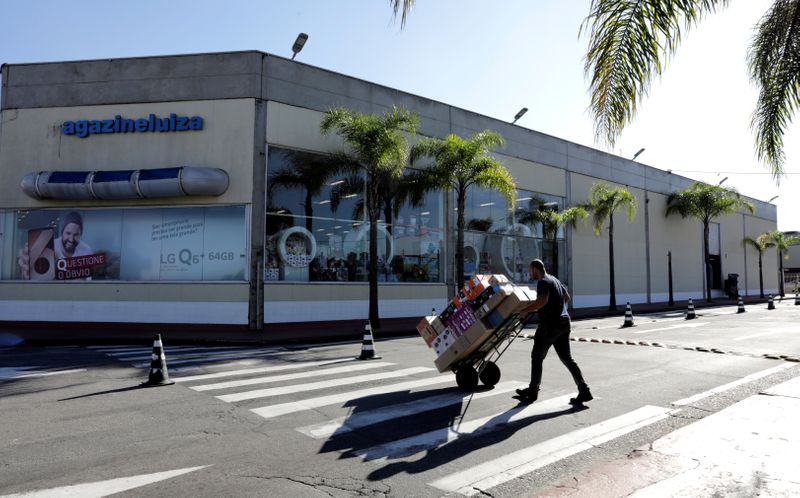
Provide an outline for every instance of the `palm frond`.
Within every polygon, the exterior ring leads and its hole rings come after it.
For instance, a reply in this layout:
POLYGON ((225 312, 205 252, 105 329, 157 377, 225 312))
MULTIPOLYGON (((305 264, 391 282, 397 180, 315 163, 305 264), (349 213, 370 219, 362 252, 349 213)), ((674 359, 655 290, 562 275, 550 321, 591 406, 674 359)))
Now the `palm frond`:
POLYGON ((512 176, 508 170, 497 160, 487 157, 483 157, 474 162, 476 168, 479 172, 473 177, 472 183, 485 188, 496 190, 501 193, 509 205, 513 206, 516 198, 516 185, 512 176))
POLYGON ((590 81, 591 104, 590 109, 594 117, 596 139, 613 146, 625 126, 630 123, 643 97, 647 95, 652 77, 661 74, 665 63, 675 51, 681 39, 683 27, 687 29, 698 22, 706 13, 715 11, 717 7, 727 5, 728 0, 593 0, 589 14, 582 24, 580 30, 590 29, 589 47, 585 59, 584 71, 590 81))
POLYGON ((756 29, 756 33, 748 50, 748 63, 751 79, 759 88, 759 96, 757 106, 751 120, 751 127, 755 130, 756 147, 758 158, 766 163, 777 183, 784 173, 785 156, 783 140, 784 133, 796 109, 800 103, 800 0, 775 0, 771 8, 760 21, 756 29))
POLYGON ((416 0, 388 0, 393 10, 393 19, 396 19, 399 12, 401 15, 401 29, 405 26, 408 16, 413 8, 416 0))

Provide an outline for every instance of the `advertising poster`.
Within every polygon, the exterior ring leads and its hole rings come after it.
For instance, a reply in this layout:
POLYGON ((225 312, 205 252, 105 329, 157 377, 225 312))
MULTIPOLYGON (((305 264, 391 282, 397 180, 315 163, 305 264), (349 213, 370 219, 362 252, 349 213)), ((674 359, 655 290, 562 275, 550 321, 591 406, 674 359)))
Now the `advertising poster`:
POLYGON ((10 271, 3 274, 4 279, 48 281, 89 280, 171 281, 244 280, 246 275, 246 214, 244 206, 222 206, 216 207, 136 209, 58 210, 16 211, 15 263, 10 271))

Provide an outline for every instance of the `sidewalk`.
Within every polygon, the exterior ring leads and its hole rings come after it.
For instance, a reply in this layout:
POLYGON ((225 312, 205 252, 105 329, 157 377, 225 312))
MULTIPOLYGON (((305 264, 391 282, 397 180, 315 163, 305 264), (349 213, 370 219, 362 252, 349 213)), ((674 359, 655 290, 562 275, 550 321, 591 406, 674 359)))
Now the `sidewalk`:
POLYGON ((540 497, 600 498, 621 497, 655 497, 758 496, 767 497, 800 496, 800 475, 797 470, 800 459, 800 430, 797 425, 797 415, 800 411, 800 376, 744 400, 662 437, 649 446, 638 449, 626 458, 610 462, 573 479, 559 487, 540 493, 540 497))

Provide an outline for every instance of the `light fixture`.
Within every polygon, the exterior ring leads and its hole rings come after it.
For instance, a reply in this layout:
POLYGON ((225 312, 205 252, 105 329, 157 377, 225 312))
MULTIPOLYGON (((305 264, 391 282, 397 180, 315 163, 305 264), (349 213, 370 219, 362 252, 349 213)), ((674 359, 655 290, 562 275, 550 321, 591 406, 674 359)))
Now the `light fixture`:
POLYGON ((639 155, 645 151, 645 148, 642 148, 636 152, 632 158, 632 160, 635 160, 639 155))
POLYGON ((486 207, 491 206, 495 204, 494 202, 490 202, 486 203, 483 203, 478 206, 482 207, 486 207))
POLYGON ((332 228, 337 229, 341 228, 341 225, 339 225, 335 226, 332 228))
POLYGON ((426 212, 421 212, 420 214, 421 216, 430 215, 430 212, 428 211, 424 211, 426 212))
POLYGON ((286 213, 287 211, 283 209, 276 211, 275 214, 279 214, 286 213))
POLYGON ((773 197, 766 202, 769 203, 770 203, 779 197, 778 195, 777 195, 773 197))
POLYGON ((291 59, 293 60, 296 56, 303 48, 309 36, 305 33, 300 33, 297 37, 292 47, 293 54, 291 59))
POLYGON ((326 230, 323 228, 321 228, 316 230, 319 232, 324 231, 326 230))
POLYGON ((527 107, 523 107, 515 116, 513 122, 512 120, 512 124, 515 124, 528 110, 528 108, 527 107))
POLYGON ((335 186, 340 184, 345 183, 345 180, 337 180, 339 181, 335 181, 329 184, 331 186, 335 186))
POLYGON ((342 197, 346 199, 352 198, 357 196, 359 194, 349 194, 342 197))
POLYGON ((719 185, 723 185, 721 184, 728 180, 729 177, 726 177, 722 179, 718 184, 719 185))
POLYGON ((327 204, 328 204, 332 201, 328 200, 322 200, 324 201, 320 201, 319 203, 320 205, 327 204))
POLYGON ((547 202, 542 204, 543 207, 554 207, 558 206, 559 203, 556 201, 550 201, 552 202, 547 202))
POLYGON ((518 202, 527 201, 532 199, 532 197, 521 197, 523 198, 519 198, 515 201, 518 202))

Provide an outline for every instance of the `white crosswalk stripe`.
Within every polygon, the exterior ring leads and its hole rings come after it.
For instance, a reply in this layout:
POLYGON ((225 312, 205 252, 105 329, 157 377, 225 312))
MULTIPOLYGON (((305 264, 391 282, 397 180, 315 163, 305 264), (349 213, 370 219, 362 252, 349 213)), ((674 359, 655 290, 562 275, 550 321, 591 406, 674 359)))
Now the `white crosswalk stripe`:
POLYGON ((264 418, 274 418, 279 416, 328 406, 370 396, 390 394, 433 385, 453 382, 452 376, 438 375, 434 377, 382 386, 312 398, 251 409, 252 412, 264 418))
POLYGON ((510 392, 515 389, 527 385, 522 382, 507 382, 495 386, 492 390, 474 393, 454 392, 433 396, 410 402, 364 412, 354 413, 346 417, 342 417, 319 424, 299 428, 295 429, 301 433, 316 439, 320 439, 349 432, 372 425, 395 419, 417 414, 466 401, 473 401, 510 392))
POLYGON ((357 361, 350 357, 337 359, 294 363, 283 365, 234 370, 229 370, 213 373, 179 377, 171 377, 176 382, 187 382, 220 378, 261 373, 276 372, 294 369, 308 368, 339 363, 357 361))
POLYGON ((314 377, 354 372, 385 367, 394 365, 393 363, 385 362, 362 362, 362 363, 320 370, 314 370, 306 372, 260 377, 231 381, 221 382, 196 386, 190 388, 197 391, 203 391, 225 389, 253 385, 270 383, 314 377))
POLYGON ((304 392, 323 389, 345 385, 350 385, 367 382, 383 380, 428 372, 435 369, 426 367, 414 367, 390 372, 349 377, 299 385, 293 385, 249 391, 226 395, 217 396, 217 399, 228 402, 232 402, 283 395, 299 392, 304 392))
POLYGON ((486 490, 593 447, 668 417, 670 409, 652 406, 645 406, 638 409, 591 426, 580 429, 478 465, 473 466, 431 482, 430 485, 447 492, 455 492, 469 496, 486 492, 486 490))

